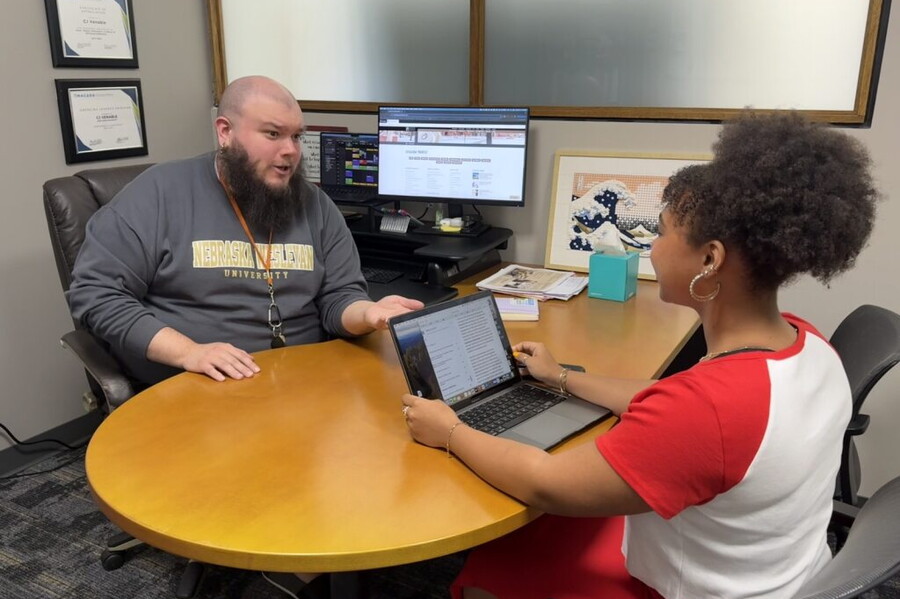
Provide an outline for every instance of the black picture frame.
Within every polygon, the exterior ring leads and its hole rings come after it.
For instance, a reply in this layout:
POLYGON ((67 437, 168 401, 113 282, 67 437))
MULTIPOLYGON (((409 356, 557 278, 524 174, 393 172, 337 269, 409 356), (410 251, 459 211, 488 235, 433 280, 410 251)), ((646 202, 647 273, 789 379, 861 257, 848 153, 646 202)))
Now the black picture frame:
MULTIPOLYGON (((133 7, 133 0, 112 0, 121 7, 125 31, 130 52, 130 57, 107 57, 91 51, 91 48, 81 49, 80 53, 67 44, 60 18, 59 7, 61 3, 76 3, 80 0, 44 0, 47 16, 52 62, 53 67, 112 68, 139 68, 133 7)), ((93 26, 97 30, 86 36, 101 45, 103 36, 110 36, 110 28, 101 14, 93 26)), ((71 34, 81 34, 85 32, 74 29, 71 34)), ((92 26, 89 22, 79 27, 88 27, 92 26)), ((79 21, 91 20, 90 17, 79 21)))
POLYGON ((87 162, 148 155, 148 150, 141 85, 140 79, 56 79, 55 83, 66 164, 87 162))

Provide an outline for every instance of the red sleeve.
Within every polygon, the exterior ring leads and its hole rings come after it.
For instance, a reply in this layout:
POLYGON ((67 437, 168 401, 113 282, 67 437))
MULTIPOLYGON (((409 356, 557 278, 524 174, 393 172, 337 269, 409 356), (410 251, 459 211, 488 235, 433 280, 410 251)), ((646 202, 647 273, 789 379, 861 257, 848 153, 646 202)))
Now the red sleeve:
POLYGON ((764 360, 730 360, 717 364, 703 364, 683 373, 664 379, 637 395, 614 428, 596 439, 597 448, 610 465, 655 512, 665 518, 671 518, 687 507, 704 503, 735 485, 742 479, 759 448, 768 420, 769 399, 768 378, 764 360))

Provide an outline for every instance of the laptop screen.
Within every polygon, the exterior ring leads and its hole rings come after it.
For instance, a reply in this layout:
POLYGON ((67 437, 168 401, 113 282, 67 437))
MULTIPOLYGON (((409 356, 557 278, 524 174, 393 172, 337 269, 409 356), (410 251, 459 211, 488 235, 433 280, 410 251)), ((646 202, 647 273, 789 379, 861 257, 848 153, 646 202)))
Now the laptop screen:
POLYGON ((461 408, 482 392, 521 380, 492 293, 481 292, 390 319, 389 324, 411 392, 424 397, 442 399, 448 404, 461 408))
POLYGON ((320 181, 322 186, 333 186, 356 187, 376 189, 378 184, 378 136, 374 134, 341 133, 323 132, 320 136, 320 181))

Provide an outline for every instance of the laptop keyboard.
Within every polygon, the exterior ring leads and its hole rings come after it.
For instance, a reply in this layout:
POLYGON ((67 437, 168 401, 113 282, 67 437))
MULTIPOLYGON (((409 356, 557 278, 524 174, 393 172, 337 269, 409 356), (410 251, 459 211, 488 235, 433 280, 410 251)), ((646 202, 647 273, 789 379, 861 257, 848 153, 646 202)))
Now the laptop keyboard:
POLYGON ((403 276, 404 272, 391 269, 381 268, 369 266, 362 266, 361 268, 364 279, 368 282, 386 284, 391 282, 403 276))
POLYGON ((521 385, 501 395, 459 414, 460 419, 471 427, 492 435, 497 435, 531 417, 565 400, 565 397, 531 385, 521 385))

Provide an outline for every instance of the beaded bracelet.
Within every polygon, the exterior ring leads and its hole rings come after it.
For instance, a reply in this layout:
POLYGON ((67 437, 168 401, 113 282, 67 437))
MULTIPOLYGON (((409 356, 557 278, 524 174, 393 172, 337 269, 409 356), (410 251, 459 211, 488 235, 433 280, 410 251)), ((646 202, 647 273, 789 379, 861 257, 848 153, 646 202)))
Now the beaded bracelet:
POLYGON ((447 458, 452 457, 450 446, 450 443, 452 435, 457 426, 463 423, 459 420, 450 428, 447 439, 446 446, 447 458))
POLYGON ((567 386, 567 380, 569 369, 563 368, 559 376, 558 383, 560 394, 564 395, 568 395, 566 384, 567 386))

